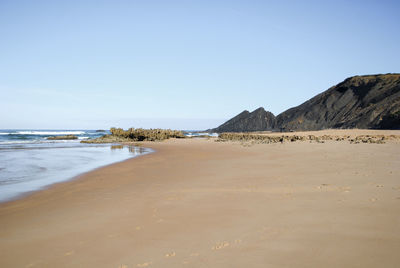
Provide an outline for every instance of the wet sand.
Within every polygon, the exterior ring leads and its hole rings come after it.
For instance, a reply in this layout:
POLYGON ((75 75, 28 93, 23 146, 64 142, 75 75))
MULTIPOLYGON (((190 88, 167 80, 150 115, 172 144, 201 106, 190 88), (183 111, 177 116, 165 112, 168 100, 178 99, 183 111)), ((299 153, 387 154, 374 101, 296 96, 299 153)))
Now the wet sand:
MULTIPOLYGON (((390 142, 383 144, 354 144, 332 141, 324 143, 297 142, 244 146, 236 142, 216 142, 212 139, 186 139, 142 144, 158 152, 98 169, 69 182, 61 183, 16 201, 0 204, 0 267, 247 267, 400 267, 400 142, 390 142)), ((399 130, 386 133, 400 135, 399 130)), ((347 131, 352 136, 357 131, 347 131)))

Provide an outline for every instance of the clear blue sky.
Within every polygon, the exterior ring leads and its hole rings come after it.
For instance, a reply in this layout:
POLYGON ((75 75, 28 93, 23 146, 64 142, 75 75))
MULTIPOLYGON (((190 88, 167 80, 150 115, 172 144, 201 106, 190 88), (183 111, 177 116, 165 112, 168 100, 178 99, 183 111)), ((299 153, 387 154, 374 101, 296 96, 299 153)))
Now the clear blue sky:
POLYGON ((113 126, 128 127, 157 127, 183 129, 204 129, 214 127, 246 109, 250 111, 262 106, 276 114, 301 103, 352 75, 400 72, 400 1, 216 1, 43 1, 0 1, 0 128, 96 129, 113 126))

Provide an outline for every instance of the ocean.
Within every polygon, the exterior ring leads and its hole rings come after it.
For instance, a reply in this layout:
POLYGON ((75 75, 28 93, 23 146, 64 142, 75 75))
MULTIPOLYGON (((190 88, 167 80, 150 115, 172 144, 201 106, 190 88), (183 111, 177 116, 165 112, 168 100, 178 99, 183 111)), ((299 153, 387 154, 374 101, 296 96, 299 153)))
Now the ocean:
POLYGON ((99 137, 109 132, 107 131, 85 130, 31 130, 33 129, 19 130, 5 129, 0 131, 0 202, 8 201, 19 197, 30 192, 45 188, 52 184, 68 180, 78 175, 108 164, 119 162, 134 157, 151 152, 150 149, 132 146, 125 146, 105 144, 90 144, 80 143, 81 140, 99 137), (76 140, 46 140, 49 136, 74 135, 79 138, 76 140))

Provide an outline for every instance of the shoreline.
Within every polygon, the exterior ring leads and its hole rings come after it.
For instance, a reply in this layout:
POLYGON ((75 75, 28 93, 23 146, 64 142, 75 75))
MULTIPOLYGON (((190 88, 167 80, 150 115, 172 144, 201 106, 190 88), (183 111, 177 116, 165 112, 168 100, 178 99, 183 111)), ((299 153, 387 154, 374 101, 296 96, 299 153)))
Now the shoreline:
POLYGON ((357 265, 365 267, 395 267, 400 260, 397 253, 400 249, 400 232, 397 227, 400 204, 400 183, 397 175, 400 171, 400 143, 374 144, 349 144, 345 142, 310 143, 300 142, 277 144, 257 144, 247 147, 235 142, 220 143, 205 139, 186 139, 139 143, 144 147, 152 149, 156 152, 109 165, 84 174, 75 179, 59 183, 22 199, 0 204, 0 267, 177 267, 181 266, 198 267, 345 267, 357 265))
MULTIPOLYGON (((151 151, 143 153, 140 155, 135 155, 126 159, 97 167, 86 172, 81 173, 68 179, 53 183, 50 184, 40 189, 21 194, 13 199, 0 202, 0 211, 4 207, 11 205, 12 207, 12 203, 25 202, 29 202, 24 199, 36 198, 33 195, 41 195, 46 192, 55 190, 60 187, 64 188, 69 186, 69 184, 77 183, 81 180, 85 180, 87 176, 92 175, 92 173, 102 172, 102 169, 107 169, 118 165, 127 162, 133 161, 138 158, 145 157, 145 156, 153 154, 157 152, 157 150, 148 146, 144 147, 140 145, 140 146, 134 145, 151 151)), ((132 145, 129 143, 120 143, 120 145, 127 146, 132 145)), ((134 142, 134 144, 138 144, 138 142, 134 142)))
MULTIPOLYGON (((52 182, 48 182, 48 183, 36 188, 29 191, 22 191, 18 194, 6 199, 0 199, 0 206, 5 203, 16 201, 23 199, 37 192, 43 191, 48 189, 55 185, 62 183, 66 183, 78 179, 86 174, 101 168, 105 167, 122 162, 148 154, 155 152, 151 148, 139 147, 144 151, 137 155, 133 154, 124 159, 120 160, 114 160, 113 162, 104 164, 99 164, 94 166, 90 169, 62 179, 52 182)), ((139 148, 138 146, 131 144, 125 144, 121 146, 134 146, 139 148)), ((26 181, 21 183, 27 184, 31 183, 31 181, 26 181)), ((24 148, 20 150, 31 150, 31 148, 24 148)), ((115 145, 109 144, 110 148, 115 145)), ((107 143, 102 146, 107 147, 107 143)), ((68 147, 59 147, 62 148, 70 148, 68 147)), ((59 149, 57 148, 49 148, 52 149, 59 149)), ((38 149, 37 147, 32 149, 38 149)), ((10 185, 13 186, 15 185, 10 185)))

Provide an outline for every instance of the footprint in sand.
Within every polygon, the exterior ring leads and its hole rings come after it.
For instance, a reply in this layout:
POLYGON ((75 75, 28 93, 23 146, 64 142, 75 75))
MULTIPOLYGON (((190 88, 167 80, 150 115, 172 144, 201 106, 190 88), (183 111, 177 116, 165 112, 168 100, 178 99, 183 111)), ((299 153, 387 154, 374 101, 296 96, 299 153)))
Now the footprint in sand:
POLYGON ((384 185, 377 185, 375 186, 379 188, 384 187, 384 185))
POLYGON ((73 249, 72 251, 67 252, 63 255, 65 256, 69 256, 74 254, 74 253, 73 249))
POLYGON ((284 228, 265 227, 264 227, 259 231, 261 232, 260 237, 260 239, 265 240, 266 240, 277 237, 284 231, 284 228))
POLYGON ((166 259, 167 258, 171 257, 175 257, 176 255, 176 253, 174 252, 169 253, 165 254, 166 259))
POLYGON ((137 263, 137 267, 147 267, 151 265, 153 263, 151 262, 144 262, 146 263, 138 264, 137 263))
POLYGON ((341 192, 348 193, 350 192, 351 188, 352 187, 347 186, 345 187, 340 187, 341 192))
POLYGON ((230 243, 226 241, 219 243, 212 247, 211 249, 214 250, 219 250, 224 248, 229 247, 230 243))
POLYGON ((183 199, 176 195, 170 195, 172 196, 168 196, 167 195, 166 200, 171 201, 175 201, 183 199))
POLYGON ((118 268, 128 268, 128 266, 124 264, 120 265, 119 264, 118 268))
POLYGON ((199 256, 201 254, 197 253, 191 253, 190 256, 195 257, 199 256))
POLYGON ((323 189, 327 189, 328 186, 330 186, 330 184, 324 184, 326 183, 322 184, 318 186, 317 185, 317 189, 321 189, 319 190, 323 189))
POLYGON ((35 266, 39 263, 36 262, 31 262, 33 263, 30 263, 24 267, 29 268, 35 266))
POLYGON ((158 210, 159 209, 155 208, 154 207, 152 216, 153 218, 158 216, 157 215, 158 210))
POLYGON ((141 226, 138 226, 134 229, 138 230, 141 230, 141 226))
POLYGON ((371 202, 375 202, 379 199, 375 198, 371 198, 370 200, 371 202))
POLYGON ((283 194, 283 198, 286 199, 292 199, 293 197, 292 193, 288 192, 288 193, 283 194))

